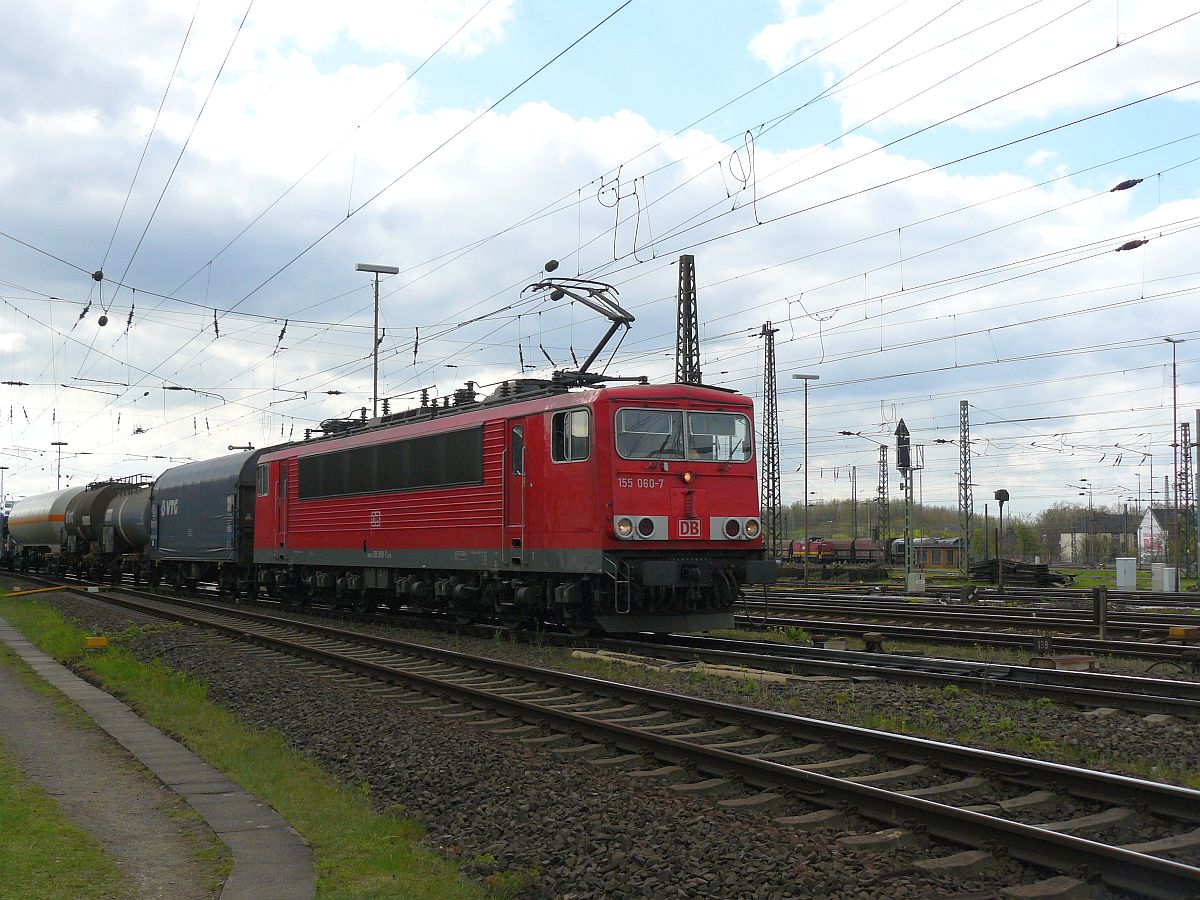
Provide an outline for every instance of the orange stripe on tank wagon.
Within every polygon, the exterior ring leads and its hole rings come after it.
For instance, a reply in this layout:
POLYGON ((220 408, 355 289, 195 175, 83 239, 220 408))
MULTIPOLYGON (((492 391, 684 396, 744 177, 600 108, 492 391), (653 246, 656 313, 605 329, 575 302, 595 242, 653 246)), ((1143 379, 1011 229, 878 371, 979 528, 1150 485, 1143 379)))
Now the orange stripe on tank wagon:
POLYGON ((61 522, 65 521, 65 515, 51 515, 40 517, 29 517, 9 520, 10 527, 14 525, 23 525, 50 522, 61 522))

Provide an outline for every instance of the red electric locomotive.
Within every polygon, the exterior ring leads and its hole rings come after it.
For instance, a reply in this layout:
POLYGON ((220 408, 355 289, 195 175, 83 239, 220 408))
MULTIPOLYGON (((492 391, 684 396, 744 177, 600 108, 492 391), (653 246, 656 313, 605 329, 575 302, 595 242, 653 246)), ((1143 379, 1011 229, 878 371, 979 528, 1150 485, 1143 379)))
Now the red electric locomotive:
POLYGON ((763 558, 751 400, 732 391, 686 384, 594 386, 572 391, 556 381, 508 381, 487 400, 477 401, 472 390, 458 392, 453 406, 428 405, 367 423, 326 423, 324 438, 265 452, 258 461, 254 551, 259 583, 267 592, 292 600, 339 598, 370 609, 380 604, 441 610, 461 621, 498 620, 508 624, 556 622, 576 631, 624 632, 710 629, 732 626, 732 607, 742 584, 773 581, 774 563, 763 558))

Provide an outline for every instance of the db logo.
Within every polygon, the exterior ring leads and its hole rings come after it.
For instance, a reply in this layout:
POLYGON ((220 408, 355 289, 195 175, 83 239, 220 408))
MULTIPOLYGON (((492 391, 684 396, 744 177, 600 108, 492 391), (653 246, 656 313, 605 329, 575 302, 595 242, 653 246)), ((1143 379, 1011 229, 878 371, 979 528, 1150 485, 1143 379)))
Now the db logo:
POLYGON ((699 519, 680 519, 678 523, 679 538, 700 538, 701 534, 701 523, 699 519))

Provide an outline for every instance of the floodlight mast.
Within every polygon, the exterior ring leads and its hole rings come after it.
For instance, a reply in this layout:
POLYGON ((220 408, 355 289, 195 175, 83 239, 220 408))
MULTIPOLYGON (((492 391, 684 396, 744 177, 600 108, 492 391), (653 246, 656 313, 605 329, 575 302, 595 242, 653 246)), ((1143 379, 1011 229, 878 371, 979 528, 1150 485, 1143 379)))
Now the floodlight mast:
MULTIPOLYGON (((551 300, 558 300, 566 296, 611 320, 611 326, 578 370, 564 375, 584 376, 607 344, 621 327, 629 329, 636 318, 616 302, 615 297, 619 292, 614 286, 601 282, 587 279, 568 277, 547 277, 526 287, 523 292, 549 290, 551 300)), ((545 271, 552 272, 559 266, 556 260, 546 262, 545 271)))
POLYGON ((400 272, 398 267, 363 263, 357 263, 355 269, 360 272, 374 273, 374 333, 373 356, 373 389, 372 393, 373 417, 378 417, 378 353, 380 340, 379 335, 379 278, 381 274, 396 275, 400 272))

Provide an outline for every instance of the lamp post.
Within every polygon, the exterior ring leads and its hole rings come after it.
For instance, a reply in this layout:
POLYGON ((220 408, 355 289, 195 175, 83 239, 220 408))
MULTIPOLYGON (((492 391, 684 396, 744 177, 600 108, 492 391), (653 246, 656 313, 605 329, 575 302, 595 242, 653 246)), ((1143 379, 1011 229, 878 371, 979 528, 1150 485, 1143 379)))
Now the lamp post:
POLYGON ((1171 344, 1172 354, 1172 437, 1174 498, 1173 496, 1174 519, 1174 531, 1173 544, 1175 564, 1175 581, 1173 586, 1175 590, 1179 589, 1182 556, 1181 552, 1182 548, 1180 530, 1179 480, 1179 467, 1178 454, 1179 448, 1177 414, 1177 387, 1176 348, 1184 339, 1165 337, 1165 341, 1171 344))
POLYGON ((998 531, 997 544, 997 570, 998 592, 1003 593, 1004 586, 1003 573, 1003 556, 1001 550, 1004 532, 1003 529, 1003 514, 1004 504, 1009 501, 1010 497, 1009 492, 1004 489, 1000 489, 994 492, 994 497, 999 503, 998 531))
POLYGON ((373 390, 372 394, 373 406, 373 417, 378 417, 378 359, 379 337, 379 278, 381 274, 395 275, 399 273, 399 267, 360 263, 356 267, 356 271, 374 273, 374 329, 373 358, 373 390))
POLYGON ((61 469, 62 447, 68 445, 68 442, 60 441, 51 442, 51 446, 58 448, 57 455, 57 473, 56 490, 61 490, 61 469))
POLYGON ((804 474, 803 481, 804 494, 803 511, 803 545, 805 549, 804 556, 803 581, 808 584, 809 549, 808 545, 809 537, 809 503, 808 480, 809 467, 808 460, 808 394, 810 381, 819 380, 819 375, 813 374, 793 374, 793 379, 802 380, 804 388, 804 440, 803 463, 804 474))
POLYGON ((1094 554, 1092 522, 1093 516, 1093 487, 1087 478, 1081 478, 1079 487, 1084 488, 1079 492, 1079 496, 1085 496, 1085 491, 1088 498, 1088 512, 1085 521, 1085 555, 1089 569, 1095 564, 1094 554))

